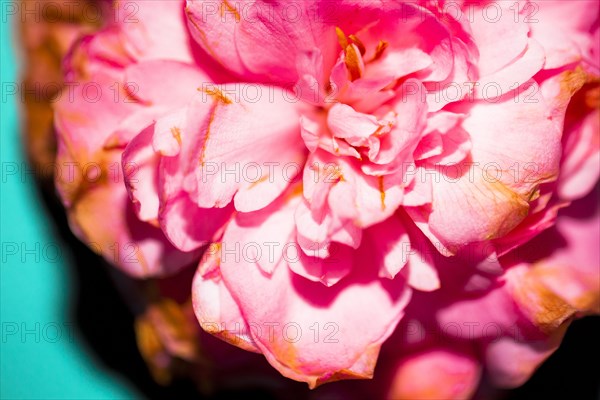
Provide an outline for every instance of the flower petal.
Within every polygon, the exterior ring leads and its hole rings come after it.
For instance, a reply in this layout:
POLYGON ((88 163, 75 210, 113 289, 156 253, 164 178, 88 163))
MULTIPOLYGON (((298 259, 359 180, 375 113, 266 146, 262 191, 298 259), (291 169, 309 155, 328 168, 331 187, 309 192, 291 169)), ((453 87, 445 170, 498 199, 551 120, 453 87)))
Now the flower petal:
MULTIPOLYGON (((226 285, 238 304, 245 319, 261 327, 263 331, 251 330, 252 338, 271 364, 283 374, 294 379, 307 382, 312 387, 328 381, 351 377, 366 378, 372 375, 379 347, 390 334, 402 315, 402 310, 408 300, 409 293, 403 280, 380 280, 373 269, 356 266, 343 280, 331 287, 307 280, 290 270, 285 255, 271 274, 265 274, 253 260, 242 259, 237 263, 232 256, 221 260, 221 272, 226 285), (364 323, 366 317, 369 321, 368 325, 364 323)), ((370 262, 367 255, 354 258, 358 264, 370 262)), ((255 230, 255 238, 249 242, 262 242, 259 230, 255 230)), ((286 203, 277 205, 281 207, 291 207, 286 203)), ((229 236, 226 231, 224 241, 229 236)))
POLYGON ((152 147, 152 139, 154 126, 150 126, 137 135, 129 144, 122 155, 122 164, 124 168, 125 182, 128 194, 134 205, 136 213, 139 219, 143 221, 153 221, 157 222, 159 206, 158 189, 158 174, 159 156, 152 147))
POLYGON ((220 275, 220 245, 215 243, 208 248, 203 256, 193 281, 192 288, 192 300, 194 311, 200 325, 205 331, 214 335, 229 343, 248 351, 261 353, 249 334, 250 327, 244 319, 237 304, 233 299, 228 289, 225 285, 220 275))
POLYGON ((373 257, 379 266, 379 277, 384 278, 393 279, 400 271, 404 267, 408 260, 408 251, 410 248, 410 240, 408 234, 401 221, 395 215, 386 220, 373 226, 366 230, 366 235, 370 240, 363 245, 371 246, 373 257))
MULTIPOLYGON (((426 206, 419 209, 408 209, 410 215, 417 221, 427 220, 430 232, 446 247, 453 252, 466 244, 502 236, 518 225, 528 214, 530 200, 541 183, 556 179, 560 157, 560 133, 547 115, 542 96, 538 92, 532 102, 526 101, 527 97, 522 92, 515 102, 508 97, 494 104, 476 102, 471 106, 462 126, 469 134, 472 142, 471 160, 467 159, 460 164, 432 169, 425 172, 433 176, 433 202, 429 211, 426 206)), ((423 229, 423 224, 419 221, 418 226, 423 229)))
POLYGON ((194 136, 182 143, 180 170, 184 172, 184 186, 198 205, 205 208, 224 207, 233 199, 235 207, 238 211, 250 212, 265 207, 284 191, 303 165, 305 154, 305 148, 300 135, 299 114, 294 104, 285 101, 285 93, 280 89, 257 86, 259 99, 247 99, 238 92, 240 86, 226 85, 209 89, 199 94, 190 105, 186 129, 194 136), (228 97, 227 93, 233 93, 232 98, 228 97))
POLYGON ((396 368, 392 384, 389 390, 388 398, 399 399, 429 399, 433 400, 442 399, 469 399, 474 393, 478 386, 481 370, 479 364, 473 355, 442 347, 436 347, 409 355, 403 358, 396 368))
POLYGON ((313 18, 315 5, 311 1, 289 4, 283 1, 269 2, 264 1, 214 2, 207 2, 195 0, 187 0, 186 9, 190 30, 198 43, 219 63, 247 80, 261 80, 286 84, 292 87, 298 79, 296 63, 301 54, 319 48, 324 58, 324 66, 333 65, 337 43, 334 25, 325 24, 321 19, 313 18), (269 40, 265 38, 277 38, 277 40, 269 40))
POLYGON ((115 2, 114 7, 114 20, 120 29, 122 42, 127 51, 138 60, 158 59, 177 60, 187 62, 193 61, 195 44, 191 39, 185 25, 185 17, 183 12, 184 4, 183 0, 172 0, 170 1, 160 1, 149 3, 143 1, 129 2, 115 2))

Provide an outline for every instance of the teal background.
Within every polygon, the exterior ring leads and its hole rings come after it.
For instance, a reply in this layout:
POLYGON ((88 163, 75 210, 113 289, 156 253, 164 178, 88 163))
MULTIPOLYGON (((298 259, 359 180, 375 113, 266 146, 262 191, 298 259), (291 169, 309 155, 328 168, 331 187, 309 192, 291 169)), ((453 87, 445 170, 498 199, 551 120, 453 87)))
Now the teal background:
MULTIPOLYGON (((0 399, 127 399, 143 397, 123 379, 103 367, 86 345, 77 331, 75 322, 69 311, 74 300, 69 264, 73 262, 65 245, 60 239, 42 203, 31 175, 21 175, 25 160, 19 136, 19 95, 6 97, 5 85, 18 81, 18 64, 15 56, 11 22, 2 22, 0 34, 1 89, 0 132, 1 187, 0 196, 1 245, 0 292, 0 399), (16 165, 19 172, 14 175, 8 173, 16 165)), ((2 0, 0 5, 5 6, 6 2, 2 0)))

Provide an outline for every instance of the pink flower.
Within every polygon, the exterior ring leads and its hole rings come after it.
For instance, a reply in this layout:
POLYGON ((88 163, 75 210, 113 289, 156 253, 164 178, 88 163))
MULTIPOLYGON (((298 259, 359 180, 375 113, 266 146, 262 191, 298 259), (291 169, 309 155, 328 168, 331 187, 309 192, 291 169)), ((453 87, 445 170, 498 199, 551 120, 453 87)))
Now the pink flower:
MULTIPOLYGON (((90 105, 85 84, 75 90, 75 101, 59 103, 56 112, 61 162, 98 163, 104 172, 123 158, 114 180, 91 181, 80 167, 74 181, 57 180, 75 230, 84 239, 94 242, 111 262, 135 276, 162 276, 200 259, 192 289, 194 310, 202 328, 239 347, 263 354, 283 375, 315 386, 334 380, 372 377, 381 346, 389 337, 403 351, 391 362, 394 379, 389 392, 406 398, 431 393, 431 384, 413 379, 434 364, 435 397, 465 397, 475 390, 483 361, 502 385, 519 385, 555 346, 567 320, 578 311, 596 311, 597 288, 584 282, 597 278, 595 244, 569 239, 564 253, 537 255, 534 244, 554 229, 565 235, 579 235, 592 225, 556 221, 561 209, 590 192, 598 180, 597 50, 591 33, 598 14, 580 13, 556 34, 555 23, 568 3, 542 3, 538 22, 533 21, 529 2, 520 4, 423 1, 416 3, 339 1, 332 13, 330 2, 190 1, 141 6, 138 24, 114 23, 76 46, 67 63, 67 77, 78 83, 95 82, 106 94, 90 105), (406 339, 409 323, 425 319, 440 326, 450 322, 497 326, 503 339, 490 342, 488 330, 474 332, 467 346, 449 334, 447 340, 406 339), (111 260, 110 243, 135 248, 133 263, 123 255, 111 260), (586 255, 575 272, 562 263, 575 249, 586 255), (550 276, 568 276, 573 284, 561 289, 550 276), (504 359, 513 352, 524 356, 516 368, 504 359), (518 338, 543 341, 543 352, 518 338)), ((597 229, 584 237, 598 239, 597 229)))

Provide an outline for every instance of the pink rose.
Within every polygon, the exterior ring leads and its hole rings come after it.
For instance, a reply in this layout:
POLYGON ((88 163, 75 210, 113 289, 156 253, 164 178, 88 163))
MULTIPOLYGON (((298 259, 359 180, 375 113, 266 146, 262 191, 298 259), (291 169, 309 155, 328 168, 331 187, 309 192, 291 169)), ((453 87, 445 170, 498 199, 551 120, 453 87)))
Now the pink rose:
POLYGON ((202 329, 244 349, 260 353, 284 376, 316 386, 334 380, 372 377, 382 343, 388 340, 397 350, 381 357, 390 380, 387 393, 402 397, 466 397, 476 390, 483 362, 499 386, 520 385, 558 344, 568 322, 579 313, 598 312, 598 222, 573 218, 568 205, 588 195, 598 182, 598 87, 598 2, 585 3, 593 12, 579 12, 581 5, 564 2, 529 3, 424 1, 414 2, 311 1, 289 2, 187 0, 139 4, 138 23, 127 23, 117 7, 115 20, 98 33, 79 42, 65 63, 67 80, 76 84, 73 101, 63 100, 56 108, 60 163, 75 163, 74 178, 59 177, 57 184, 75 231, 118 267, 137 277, 164 276, 192 263, 199 263, 192 288, 194 310, 202 329), (414 337, 411 328, 430 323, 445 333, 437 337, 414 337), (443 328, 452 323, 473 328, 468 338, 443 328), (91 180, 86 165, 99 164, 103 179, 91 180), (560 23, 563 14, 578 9, 574 17, 560 23), (430 380, 416 379, 433 367, 430 380), (89 99, 94 89, 102 93, 95 102, 89 99))

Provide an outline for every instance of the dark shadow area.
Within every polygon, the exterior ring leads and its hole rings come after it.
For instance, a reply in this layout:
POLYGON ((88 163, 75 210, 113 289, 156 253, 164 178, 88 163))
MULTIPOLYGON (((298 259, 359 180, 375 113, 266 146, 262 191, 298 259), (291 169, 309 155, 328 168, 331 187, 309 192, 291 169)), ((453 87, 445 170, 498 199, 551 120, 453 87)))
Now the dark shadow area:
POLYGON ((600 400, 600 316, 594 316, 575 321, 570 326, 560 347, 536 372, 529 381, 519 388, 506 392, 504 399, 511 400, 554 399, 600 400))

